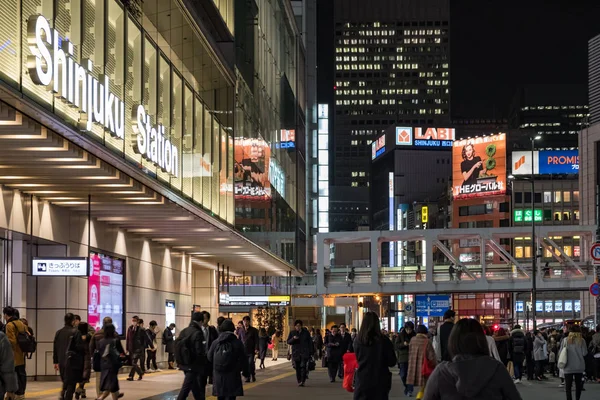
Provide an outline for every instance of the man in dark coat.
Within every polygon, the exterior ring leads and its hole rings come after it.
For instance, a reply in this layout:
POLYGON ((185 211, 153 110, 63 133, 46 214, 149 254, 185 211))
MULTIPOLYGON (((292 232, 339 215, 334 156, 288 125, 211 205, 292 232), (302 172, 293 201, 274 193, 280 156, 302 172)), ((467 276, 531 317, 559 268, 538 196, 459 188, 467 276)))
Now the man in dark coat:
MULTIPOLYGON (((203 325, 203 332, 205 339, 205 346, 207 353, 211 346, 214 341, 218 338, 219 334, 217 330, 214 326, 210 325, 211 316, 209 312, 203 311, 204 318, 203 325)), ((209 363, 206 369, 206 373, 199 378, 204 381, 205 381, 204 386, 208 383, 212 384, 212 365, 209 363)))
MULTIPOLYGON (((342 340, 342 345, 341 343, 342 351, 342 355, 348 352, 354 352, 353 345, 352 335, 348 332, 347 327, 345 323, 341 323, 339 326, 339 329, 342 340)), ((338 378, 343 379, 344 374, 343 357, 339 364, 338 373, 338 378)))
POLYGON ((250 320, 250 316, 243 316, 243 324, 241 337, 246 353, 249 370, 249 375, 246 379, 246 382, 250 382, 250 378, 254 382, 256 381, 255 372, 255 357, 258 352, 258 330, 251 326, 250 320))
POLYGON ((303 327, 303 322, 300 320, 295 320, 295 329, 288 335, 287 343, 292 346, 292 358, 296 371, 297 382, 299 386, 304 386, 308 372, 308 364, 309 358, 314 354, 314 347, 311 336, 307 329, 303 327))
POLYGON ((395 347, 399 371, 400 376, 405 388, 404 392, 405 396, 414 391, 412 385, 407 385, 407 380, 409 357, 409 344, 412 338, 416 336, 416 332, 414 330, 414 322, 408 321, 396 338, 395 347))
POLYGON ((81 376, 74 376, 83 374, 85 348, 79 331, 74 326, 74 315, 71 313, 67 313, 64 318, 64 327, 56 332, 53 345, 53 361, 55 370, 59 371, 62 382, 61 399, 68 400, 72 400, 76 387, 77 383, 81 381, 81 376))
POLYGON ((162 337, 163 344, 165 347, 165 351, 168 355, 168 369, 175 369, 174 366, 174 336, 172 330, 176 328, 176 324, 172 323, 164 330, 162 337))
POLYGON ((527 345, 524 331, 522 330, 520 325, 515 325, 513 329, 510 334, 509 345, 509 352, 513 363, 515 383, 521 383, 522 375, 523 363, 525 359, 525 355, 527 347, 527 345))
POLYGON ((205 399, 206 385, 202 385, 200 378, 201 375, 206 374, 207 362, 207 353, 205 347, 205 339, 202 330, 204 316, 202 312, 194 312, 192 315, 192 320, 189 326, 180 332, 180 339, 187 341, 186 350, 190 352, 190 365, 181 365, 178 366, 184 373, 185 378, 177 400, 184 400, 188 398, 190 391, 193 393, 194 399, 199 400, 205 399))
POLYGON ((143 320, 138 318, 138 324, 131 331, 128 329, 127 345, 132 362, 132 367, 127 380, 133 381, 136 373, 138 374, 138 380, 142 380, 144 373, 144 368, 145 350, 148 346, 148 338, 146 334, 146 331, 143 326, 143 320))
POLYGON ((217 339, 212 343, 207 356, 208 360, 213 366, 213 389, 212 394, 220 399, 235 400, 236 396, 244 396, 241 374, 246 377, 249 376, 249 367, 243 343, 238 339, 234 333, 235 328, 233 322, 229 319, 225 319, 219 326, 220 333, 217 339), (221 346, 229 346, 231 350, 228 355, 226 360, 216 360, 218 354, 221 346), (222 362, 226 363, 228 368, 223 368, 222 362))
POLYGON ((455 312, 452 310, 448 310, 443 314, 444 322, 438 329, 436 340, 438 340, 438 345, 436 350, 437 354, 438 361, 451 361, 451 357, 448 350, 448 341, 452 330, 454 326, 455 312))
POLYGON ((336 375, 340 365, 342 361, 343 353, 344 355, 343 346, 343 339, 340 333, 339 334, 338 326, 334 325, 331 329, 331 334, 325 337, 325 343, 327 359, 328 375, 329 373, 330 382, 335 382, 336 375))

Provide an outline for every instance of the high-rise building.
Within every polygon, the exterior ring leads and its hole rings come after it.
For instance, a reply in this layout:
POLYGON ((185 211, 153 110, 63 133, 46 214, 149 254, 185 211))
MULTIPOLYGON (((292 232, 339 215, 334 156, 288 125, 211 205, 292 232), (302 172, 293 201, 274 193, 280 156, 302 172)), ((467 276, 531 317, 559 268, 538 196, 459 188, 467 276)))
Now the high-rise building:
POLYGON ((576 148, 578 144, 578 133, 588 122, 589 115, 586 85, 529 85, 518 90, 513 99, 509 114, 509 126, 511 133, 509 140, 518 143, 520 135, 514 131, 517 129, 523 131, 525 135, 529 136, 533 133, 542 136, 537 146, 547 148, 576 148))
POLYGON ((331 104, 333 126, 330 141, 332 195, 330 199, 330 230, 355 230, 358 226, 368 225, 369 183, 371 142, 391 125, 410 126, 446 126, 449 122, 450 77, 449 42, 449 0, 374 1, 352 0, 336 0, 333 5, 334 49, 334 79, 333 83, 334 94, 331 104))

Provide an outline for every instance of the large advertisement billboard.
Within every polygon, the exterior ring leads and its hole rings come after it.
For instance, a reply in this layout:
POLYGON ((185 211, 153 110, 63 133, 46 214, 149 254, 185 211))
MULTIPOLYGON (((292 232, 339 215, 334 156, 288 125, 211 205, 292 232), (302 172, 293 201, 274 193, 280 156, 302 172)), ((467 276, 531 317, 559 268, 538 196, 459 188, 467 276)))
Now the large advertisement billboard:
POLYGON ((453 195, 455 199, 462 199, 502 194, 506 193, 506 136, 503 132, 499 134, 456 141, 453 144, 453 195))
POLYGON ((271 190, 269 178, 269 163, 266 161, 270 159, 270 148, 263 139, 236 138, 235 145, 234 183, 235 199, 264 200, 271 198, 271 190))
POLYGON ((540 174, 544 175, 551 174, 578 174, 579 170, 579 163, 578 150, 544 150, 533 152, 533 164, 532 161, 532 151, 517 151, 512 153, 512 175, 530 175, 532 172, 532 164, 534 169, 534 174, 540 174))
POLYGON ((116 329, 119 334, 124 334, 123 285, 124 281, 123 278, 125 265, 125 261, 119 258, 97 253, 90 253, 90 275, 88 281, 88 322, 93 328, 97 330, 101 328, 103 318, 108 316, 112 318, 116 329))

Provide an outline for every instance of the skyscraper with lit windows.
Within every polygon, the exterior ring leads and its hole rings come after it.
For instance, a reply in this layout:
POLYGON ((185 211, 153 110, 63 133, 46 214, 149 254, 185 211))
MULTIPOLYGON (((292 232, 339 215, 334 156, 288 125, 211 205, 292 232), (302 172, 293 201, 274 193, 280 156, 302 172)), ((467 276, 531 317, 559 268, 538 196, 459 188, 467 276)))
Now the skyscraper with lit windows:
POLYGON ((371 142, 390 126, 446 126, 450 121, 449 0, 335 0, 333 5, 334 47, 333 93, 330 116, 332 122, 330 144, 332 161, 330 175, 332 186, 330 198, 330 230, 355 230, 359 227, 368 225, 369 186, 371 142))

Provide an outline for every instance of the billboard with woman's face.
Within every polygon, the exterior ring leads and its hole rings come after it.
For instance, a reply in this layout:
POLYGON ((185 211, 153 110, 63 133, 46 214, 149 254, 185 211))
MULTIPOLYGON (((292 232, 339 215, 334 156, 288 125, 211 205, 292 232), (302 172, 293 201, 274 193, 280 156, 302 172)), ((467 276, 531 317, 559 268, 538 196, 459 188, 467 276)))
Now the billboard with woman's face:
POLYGON ((506 194, 506 137, 504 133, 494 135, 454 141, 453 146, 453 195, 455 199, 461 199, 506 194))

